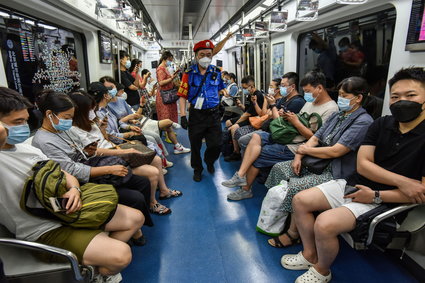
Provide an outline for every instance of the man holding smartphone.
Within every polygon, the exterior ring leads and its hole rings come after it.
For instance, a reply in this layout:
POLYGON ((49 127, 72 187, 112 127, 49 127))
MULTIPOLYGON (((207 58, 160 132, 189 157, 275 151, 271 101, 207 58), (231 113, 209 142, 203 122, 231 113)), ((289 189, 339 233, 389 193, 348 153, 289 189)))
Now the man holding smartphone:
POLYGON ((220 154, 221 144, 221 136, 222 132, 220 123, 221 119, 219 107, 220 99, 219 92, 226 92, 220 70, 215 66, 211 65, 213 53, 214 45, 209 39, 196 43, 193 50, 195 52, 196 64, 192 65, 183 75, 180 87, 178 91, 181 119, 181 124, 184 129, 189 128, 189 137, 191 145, 191 165, 194 170, 193 180, 197 182, 201 181, 203 168, 201 155, 202 139, 205 138, 207 147, 204 157, 204 160, 210 173, 214 173, 215 169, 213 164, 218 158, 220 154), (190 118, 188 123, 186 116, 186 99, 190 104, 189 112, 190 118))

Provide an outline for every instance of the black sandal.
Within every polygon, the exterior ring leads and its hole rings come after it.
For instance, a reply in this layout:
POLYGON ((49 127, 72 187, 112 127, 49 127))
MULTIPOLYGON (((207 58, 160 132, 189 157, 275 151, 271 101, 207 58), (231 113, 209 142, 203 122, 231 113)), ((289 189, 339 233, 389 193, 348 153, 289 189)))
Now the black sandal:
POLYGON ((279 236, 277 237, 273 237, 273 238, 268 240, 269 245, 270 245, 276 248, 283 248, 296 244, 300 242, 300 238, 294 238, 291 236, 290 236, 288 232, 286 232, 281 235, 286 235, 289 239, 291 242, 291 244, 289 245, 285 245, 280 241, 279 236))

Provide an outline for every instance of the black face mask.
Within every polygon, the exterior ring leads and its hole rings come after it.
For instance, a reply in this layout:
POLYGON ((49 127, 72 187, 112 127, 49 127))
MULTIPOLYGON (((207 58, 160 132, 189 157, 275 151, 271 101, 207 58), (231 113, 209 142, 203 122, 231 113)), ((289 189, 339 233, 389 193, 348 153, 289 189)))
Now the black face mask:
POLYGON ((394 103, 390 106, 390 110, 395 120, 402 123, 409 122, 415 119, 421 114, 422 110, 422 106, 423 104, 417 102, 405 100, 401 100, 395 103, 394 103))

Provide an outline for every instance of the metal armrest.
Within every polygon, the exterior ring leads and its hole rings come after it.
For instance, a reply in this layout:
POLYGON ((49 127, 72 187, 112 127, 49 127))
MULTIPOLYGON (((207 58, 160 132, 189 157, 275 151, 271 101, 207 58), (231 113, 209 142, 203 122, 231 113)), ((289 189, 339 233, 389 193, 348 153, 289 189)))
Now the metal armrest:
POLYGON ((80 271, 77 257, 71 252, 67 250, 39 243, 20 240, 8 238, 0 238, 0 244, 12 246, 24 247, 32 250, 48 252, 49 253, 66 258, 70 262, 72 270, 73 271, 75 280, 79 281, 83 281, 83 277, 80 271))
POLYGON ((409 210, 419 205, 417 204, 412 204, 408 205, 402 205, 391 209, 379 215, 378 215, 371 221, 368 232, 368 237, 366 241, 366 246, 369 246, 372 242, 375 230, 377 225, 382 221, 388 218, 398 214, 404 211, 409 210))

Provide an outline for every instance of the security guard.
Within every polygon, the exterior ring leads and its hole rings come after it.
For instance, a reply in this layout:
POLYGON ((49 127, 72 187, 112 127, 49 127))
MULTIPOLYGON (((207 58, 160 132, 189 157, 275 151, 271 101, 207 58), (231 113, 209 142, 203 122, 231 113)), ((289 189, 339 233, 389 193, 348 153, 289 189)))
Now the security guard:
POLYGON ((220 99, 219 92, 225 92, 225 86, 223 82, 220 70, 215 66, 211 65, 214 46, 210 40, 206 40, 196 43, 193 49, 195 53, 196 64, 192 65, 183 75, 178 93, 180 97, 179 106, 180 106, 181 124, 184 129, 189 128, 189 138, 191 145, 191 165, 194 170, 193 180, 197 182, 201 181, 203 168, 201 156, 202 139, 205 138, 207 148, 204 155, 204 160, 207 166, 207 170, 212 174, 215 170, 213 165, 220 155, 222 130, 221 129, 219 105, 220 99), (190 102, 189 111, 189 124, 186 118, 186 100, 190 102))

